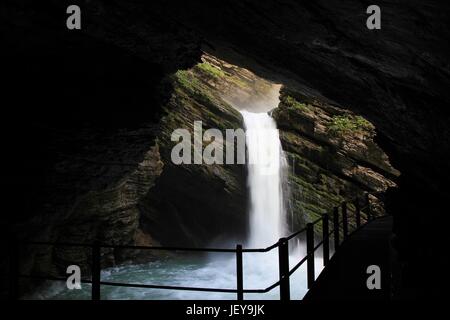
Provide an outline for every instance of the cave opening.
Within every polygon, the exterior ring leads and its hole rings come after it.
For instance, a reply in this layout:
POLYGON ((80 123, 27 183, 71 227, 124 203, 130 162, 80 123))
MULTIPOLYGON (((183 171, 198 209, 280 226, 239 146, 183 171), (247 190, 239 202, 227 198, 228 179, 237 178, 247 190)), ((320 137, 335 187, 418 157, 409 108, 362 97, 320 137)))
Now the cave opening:
MULTIPOLYGON (((450 140, 448 51, 448 6, 415 0, 393 5, 387 2, 380 3, 383 19, 381 30, 368 30, 365 23, 365 6, 357 1, 301 1, 265 2, 253 1, 155 1, 134 1, 126 8, 117 2, 90 1, 82 4, 82 30, 67 30, 65 22, 67 4, 63 1, 24 5, 12 1, 5 3, 2 60, 6 62, 1 71, 5 79, 4 100, 5 174, 6 204, 10 206, 0 221, 8 227, 1 240, 5 253, 10 239, 43 241, 92 242, 96 240, 122 244, 169 245, 172 238, 192 246, 205 245, 225 229, 236 233, 236 239, 247 231, 242 228, 248 196, 244 189, 246 172, 243 168, 204 170, 164 170, 167 145, 155 143, 162 132, 183 119, 182 113, 173 113, 166 123, 159 123, 162 117, 179 107, 185 113, 206 114, 211 126, 227 121, 226 127, 240 126, 238 115, 222 108, 214 112, 206 112, 219 100, 206 97, 192 85, 191 100, 180 84, 177 99, 171 99, 174 87, 166 78, 178 70, 192 80, 189 70, 199 62, 203 50, 229 64, 250 70, 262 78, 282 84, 279 109, 273 112, 288 161, 292 196, 288 208, 302 215, 291 214, 289 225, 296 229, 339 200, 362 191, 388 190, 372 198, 393 215, 392 246, 401 261, 400 283, 404 290, 400 298, 442 299, 447 289, 443 276, 431 279, 430 274, 436 274, 436 265, 445 266, 447 216, 450 140), (206 210, 195 210, 200 205, 222 207, 215 223, 206 210), (375 124, 373 142, 389 156, 390 167, 383 162, 384 155, 371 142, 371 128, 358 115, 375 124), (181 208, 194 213, 191 220, 182 214, 181 208), (355 133, 354 138, 341 137, 343 132, 355 133), (175 184, 193 189, 190 195, 175 184), (394 189, 381 176, 398 185, 394 189), (183 107, 183 100, 196 106, 183 107)), ((67 264, 80 264, 83 274, 90 275, 89 251, 34 248, 21 251, 23 273, 64 274, 67 264)), ((105 266, 117 265, 134 257, 121 251, 105 253, 105 266)), ((2 259, 1 295, 6 297, 8 284, 7 259, 2 259)))
MULTIPOLYGON (((155 176, 152 184, 141 192, 132 211, 125 211, 126 217, 134 217, 134 229, 127 232, 135 245, 201 246, 214 245, 229 247, 238 242, 256 246, 267 245, 287 233, 300 229, 323 214, 329 212, 343 200, 363 196, 367 191, 372 193, 377 215, 384 213, 382 192, 394 186, 399 172, 391 166, 385 153, 374 141, 376 127, 364 118, 340 106, 334 105, 312 91, 289 81, 277 83, 264 79, 248 69, 230 63, 204 52, 201 62, 187 70, 179 70, 170 76, 171 94, 163 108, 163 113, 156 130, 156 142, 131 181, 141 181, 151 174, 155 176), (279 145, 268 151, 279 150, 282 154, 278 179, 274 189, 261 189, 262 180, 252 179, 250 169, 244 164, 178 164, 171 162, 171 152, 175 142, 171 139, 172 131, 182 128, 194 133, 197 120, 202 121, 206 129, 217 129, 223 132, 229 129, 246 128, 253 122, 264 123, 275 130, 279 145), (252 213, 252 206, 257 212, 273 206, 273 216, 259 217, 252 213), (254 240, 270 234, 270 241, 258 245, 254 240), (255 231, 261 235, 252 234, 251 225, 259 223, 261 227, 255 231), (281 196, 274 200, 273 196, 278 188, 281 196), (263 120, 255 120, 254 115, 264 115, 263 120)), ((206 287, 212 282, 220 287, 234 284, 234 262, 225 256, 214 257, 199 255, 145 255, 113 251, 105 253, 106 267, 103 274, 110 281, 116 280, 147 283, 195 284, 206 287)), ((125 289, 117 290, 109 288, 101 296, 116 299, 205 299, 204 295, 168 291, 125 289)), ((277 278, 276 264, 267 263, 277 257, 250 257, 258 267, 247 266, 246 272, 255 288, 277 278)), ((306 293, 305 270, 300 269, 298 279, 294 279, 299 285, 293 289, 293 297, 300 298, 306 293)), ((59 298, 70 298, 63 289, 51 288, 44 295, 59 298)), ((304 254, 304 238, 299 238, 292 254, 298 257, 304 254)), ((124 227, 114 222, 107 227, 114 229, 110 235, 104 234, 105 240, 124 227)), ((208 295, 212 299, 233 299, 233 295, 208 295)), ((64 229, 64 237, 69 240, 74 229, 64 229)), ((69 253, 58 251, 62 260, 71 258, 69 253)), ((89 295, 89 291, 83 290, 77 293, 77 298, 89 295)), ((261 296, 256 299, 276 298, 272 295, 261 296)), ((353 212, 357 208, 350 203, 348 211, 353 212)), ((316 272, 320 270, 318 262, 316 272)))

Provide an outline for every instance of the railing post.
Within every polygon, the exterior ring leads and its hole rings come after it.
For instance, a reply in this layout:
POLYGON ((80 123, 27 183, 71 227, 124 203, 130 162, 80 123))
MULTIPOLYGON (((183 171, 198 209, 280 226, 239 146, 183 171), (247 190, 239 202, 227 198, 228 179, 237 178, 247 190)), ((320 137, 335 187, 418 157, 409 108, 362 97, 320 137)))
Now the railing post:
POLYGON ((9 300, 18 300, 19 298, 19 244, 15 241, 14 237, 10 237, 9 254, 9 300))
POLYGON ((278 251, 279 253, 279 269, 280 291, 280 300, 285 301, 290 300, 290 290, 289 267, 289 254, 288 241, 284 238, 280 238, 279 241, 278 251))
POLYGON ((92 247, 92 291, 91 296, 92 300, 100 300, 101 296, 100 295, 100 288, 101 266, 101 249, 100 245, 98 241, 95 241, 92 247))
POLYGON ((335 251, 336 251, 340 244, 340 237, 339 218, 339 209, 338 207, 334 207, 333 216, 333 221, 334 243, 334 247, 335 251))
POLYGON ((236 269, 237 289, 237 300, 241 301, 244 299, 243 290, 243 260, 242 245, 238 244, 237 246, 236 244, 236 269))
POLYGON ((309 223, 307 225, 307 235, 306 233, 307 239, 307 282, 308 288, 309 290, 312 286, 315 280, 315 276, 314 255, 314 228, 313 224, 309 223))
POLYGON ((355 202, 355 218, 356 226, 358 229, 361 225, 361 215, 360 210, 359 199, 357 198, 355 202))
POLYGON ((327 214, 324 214, 322 218, 322 223, 323 243, 323 265, 325 266, 328 264, 329 260, 329 218, 327 214))
POLYGON ((343 230, 343 235, 344 239, 347 238, 348 234, 348 223, 347 208, 347 204, 348 203, 344 202, 342 204, 342 212, 343 230))

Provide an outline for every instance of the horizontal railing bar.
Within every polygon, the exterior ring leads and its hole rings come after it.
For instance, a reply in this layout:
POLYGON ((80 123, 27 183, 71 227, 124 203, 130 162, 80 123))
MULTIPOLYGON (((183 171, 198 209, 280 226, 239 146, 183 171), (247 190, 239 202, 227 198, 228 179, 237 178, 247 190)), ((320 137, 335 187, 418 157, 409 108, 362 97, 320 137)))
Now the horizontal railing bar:
MULTIPOLYGON (((307 258, 311 255, 307 254, 290 270, 289 275, 289 276, 293 274, 307 259, 307 258)), ((324 241, 322 239, 313 249, 313 251, 316 251, 322 244, 323 246, 324 241)))
MULTIPOLYGON (((153 250, 181 251, 189 251, 212 252, 228 252, 233 253, 237 250, 226 248, 201 248, 183 247, 179 247, 145 246, 119 245, 98 244, 98 246, 102 248, 116 248, 120 249, 153 250)), ((22 244, 31 245, 38 245, 61 246, 69 246, 84 247, 88 247, 93 248, 94 244, 69 243, 63 242, 38 242, 35 241, 31 242, 22 242, 22 244)), ((259 250, 265 250, 263 249, 256 249, 259 250)))
MULTIPOLYGON (((224 252, 233 253, 237 251, 235 249, 209 248, 200 248, 178 247, 154 247, 148 246, 114 245, 105 245, 101 244, 100 247, 103 248, 136 249, 137 250, 156 250, 179 251, 186 251, 209 252, 224 252)), ((46 242, 23 242, 23 244, 32 245, 38 245, 61 246, 66 246, 89 247, 94 247, 90 244, 66 243, 62 242, 60 243, 46 242)), ((266 248, 252 249, 242 249, 243 252, 251 253, 254 252, 267 252, 275 248, 279 245, 277 241, 276 243, 266 248)), ((306 230, 306 228, 304 228, 299 231, 286 238, 288 241, 300 233, 306 230)))
POLYGON ((242 252, 246 253, 263 252, 267 252, 279 246, 279 243, 277 242, 272 245, 266 248, 254 249, 250 249, 252 248, 246 249, 244 248, 243 247, 242 252))
POLYGON ((257 293, 262 294, 267 293, 266 289, 243 289, 242 293, 257 293))
POLYGON ((301 233, 306 231, 306 227, 294 233, 287 237, 286 238, 287 242, 288 241, 295 237, 301 233))
MULTIPOLYGON (((211 288, 191 287, 169 286, 154 285, 136 284, 119 283, 109 282, 105 282, 103 281, 99 283, 102 285, 125 287, 145 288, 154 289, 180 290, 191 291, 201 291, 218 292, 233 293, 237 293, 237 289, 229 289, 211 288)), ((268 287, 264 289, 243 289, 243 293, 266 293, 270 291, 276 287, 281 283, 278 281, 277 282, 268 287)))
MULTIPOLYGON (((196 287, 168 286, 159 285, 139 284, 117 283, 117 282, 100 281, 100 285, 123 287, 139 288, 172 290, 191 291, 218 292, 229 293, 236 293, 238 290, 234 289, 208 288, 196 287)), ((18 277, 23 278, 46 280, 59 281, 67 281, 67 279, 62 277, 43 276, 35 275, 22 275, 22 274, 18 277)), ((268 287, 264 289, 244 289, 243 292, 246 293, 266 293, 270 291, 275 287, 279 286, 279 280, 277 282, 268 287)), ((83 283, 92 284, 92 281, 90 280, 81 279, 80 282, 83 283)))
POLYGON ((235 253, 237 249, 223 248, 201 248, 179 247, 167 247, 159 246, 161 247, 145 246, 141 246, 121 245, 100 245, 100 247, 104 248, 108 248, 131 249, 146 250, 179 251, 186 251, 209 252, 224 252, 235 253))
MULTIPOLYGON (((228 289, 212 288, 190 287, 168 286, 137 284, 116 283, 110 282, 100 282, 101 285, 115 286, 126 287, 147 288, 154 289, 180 290, 191 291, 201 291, 218 292, 233 293, 237 293, 237 289, 228 289)), ((264 289, 243 289, 243 293, 266 293, 270 291, 276 287, 281 283, 278 281, 277 282, 268 287, 264 289)))
MULTIPOLYGON (((289 275, 290 276, 305 262, 310 255, 308 254, 306 254, 294 267, 290 270, 289 275)), ((322 244, 323 246, 323 241, 322 239, 313 249, 313 251, 316 251, 322 244)))
POLYGON ((266 293, 272 290, 276 287, 280 285, 280 281, 277 281, 277 282, 268 287, 264 289, 262 293, 266 293))
POLYGON ((243 292, 246 293, 266 293, 272 290, 278 286, 280 285, 280 281, 278 281, 276 282, 270 286, 264 289, 244 289, 243 292))
MULTIPOLYGON (((237 249, 225 248, 203 248, 181 247, 165 247, 143 246, 121 245, 112 245, 100 244, 99 247, 104 248, 134 249, 139 250, 151 250, 184 251, 211 252, 220 252, 235 253, 237 249)), ((46 242, 37 242, 22 242, 22 244, 27 245, 38 245, 61 246, 91 247, 91 248, 95 245, 91 244, 71 243, 60 242, 62 243, 46 242)), ((278 242, 266 248, 246 249, 245 248, 241 251, 246 252, 267 252, 279 246, 278 242)))
MULTIPOLYGON (((206 288, 198 287, 165 286, 159 285, 137 284, 121 283, 101 281, 100 285, 135 288, 158 289, 170 290, 193 291, 212 292, 233 293, 237 293, 237 289, 206 288)), ((280 285, 280 280, 270 286, 264 289, 243 289, 243 293, 267 293, 275 288, 280 285)), ((19 275, 19 277, 24 278, 29 278, 45 280, 64 281, 68 280, 66 278, 58 277, 47 276, 27 275, 19 275)), ((311 254, 306 254, 289 272, 287 276, 290 277, 307 259, 311 254)), ((272 246, 264 249, 248 249, 247 248, 248 252, 255 252, 255 250, 258 250, 258 252, 271 250, 272 246)), ((322 245, 324 241, 322 240, 313 248, 313 253, 322 245)), ((91 280, 87 280, 81 279, 81 282, 91 284, 92 282, 91 280)), ((328 234, 331 235, 334 230, 333 230, 328 234)))
MULTIPOLYGON (((170 286, 157 285, 141 284, 137 284, 119 283, 113 282, 101 281, 100 283, 101 285, 122 287, 156 289, 191 291, 217 292, 231 293, 235 293, 238 291, 235 289, 206 288, 198 287, 192 287, 170 286)), ((63 281, 67 281, 67 278, 47 276, 29 275, 19 275, 20 278, 38 279, 42 280, 63 281)), ((266 293, 270 291, 279 285, 279 280, 277 282, 268 287, 264 289, 244 289, 243 292, 246 293, 266 293)), ((93 284, 91 280, 87 280, 81 279, 81 283, 93 284)))
POLYGON ((268 292, 272 290, 278 286, 280 285, 280 281, 278 281, 276 282, 270 286, 264 289, 244 289, 243 292, 246 293, 259 293, 263 294, 268 292))
POLYGON ((313 249, 313 251, 316 251, 322 244, 323 246, 323 242, 325 241, 321 240, 313 249))
MULTIPOLYGON (((148 246, 119 245, 99 244, 100 248, 110 248, 127 249, 142 250, 181 251, 204 252, 216 252, 235 253, 237 249, 227 248, 203 248, 181 247, 148 246)), ((84 247, 92 248, 94 244, 79 243, 57 242, 28 241, 27 241, 22 241, 21 244, 28 245, 38 245, 61 246, 84 247)), ((241 250, 244 252, 267 252, 279 246, 278 241, 272 245, 266 248, 256 248, 254 249, 250 248, 241 250)), ((286 240, 290 240, 295 237, 301 233, 306 231, 306 228, 304 228, 286 237, 286 240)), ((316 224, 323 219, 321 217, 310 223, 316 224)), ((360 208, 360 211, 368 207, 368 206, 360 208)), ((341 225, 342 221, 338 224, 341 225)))
POLYGON ((159 289, 172 290, 193 291, 214 292, 233 293, 237 293, 237 289, 231 289, 211 288, 193 287, 171 286, 154 285, 142 284, 132 284, 124 283, 110 282, 102 281, 101 280, 100 285, 112 286, 121 287, 144 288, 149 289, 159 289))
MULTIPOLYGON (((28 242, 22 241, 18 244, 27 245, 38 245, 61 246, 84 247, 93 248, 97 247, 104 248, 115 248, 139 250, 156 250, 179 251, 208 252, 219 252, 236 253, 236 249, 220 248, 199 248, 177 247, 165 247, 121 245, 93 244, 78 243, 58 242, 48 242, 32 241, 28 242)), ((145 284, 124 283, 104 281, 100 281, 99 285, 134 288, 194 291, 231 293, 237 293, 239 289, 206 288, 198 287, 189 287, 145 284)), ((246 293, 266 293, 274 289, 275 287, 280 286, 281 282, 285 277, 289 278, 310 256, 314 256, 314 252, 325 243, 323 238, 313 249, 311 253, 307 254, 281 279, 265 289, 242 289, 241 292, 246 293)), ((27 275, 19 274, 18 277, 23 278, 60 281, 66 281, 67 279, 62 277, 27 275)), ((280 246, 280 242, 277 242, 267 248, 251 249, 242 249, 242 252, 267 252, 280 246)), ((304 228, 292 234, 283 240, 288 241, 308 229, 304 228)), ((360 212, 370 207, 370 203, 366 203, 366 205, 359 208, 360 212)), ((310 223, 314 225, 323 220, 323 216, 310 223)), ((86 283, 93 284, 92 280, 81 279, 81 283, 86 283)), ((328 236, 334 234, 335 229, 328 231, 328 236)), ((340 221, 337 226, 341 226, 344 221, 340 221)), ((372 220, 382 217, 378 216, 373 218, 372 220)), ((366 223, 370 220, 366 219, 366 223)), ((358 198, 354 201, 359 201, 358 198)), ((347 203, 351 203, 349 200, 347 203)))
POLYGON ((270 251, 266 249, 268 248, 254 249, 250 249, 252 248, 246 249, 243 248, 242 251, 244 253, 263 253, 268 251, 270 251))
POLYGON ((289 272, 289 276, 291 276, 306 260, 307 262, 307 259, 309 255, 307 255, 309 254, 305 255, 305 257, 300 260, 289 272))

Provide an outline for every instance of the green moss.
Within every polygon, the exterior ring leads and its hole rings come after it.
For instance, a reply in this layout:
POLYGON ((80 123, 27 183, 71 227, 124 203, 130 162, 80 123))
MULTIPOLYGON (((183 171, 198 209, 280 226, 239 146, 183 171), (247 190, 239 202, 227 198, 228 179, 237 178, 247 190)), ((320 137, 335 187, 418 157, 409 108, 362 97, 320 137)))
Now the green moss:
POLYGON ((192 75, 189 71, 183 70, 178 70, 175 74, 175 79, 180 86, 188 90, 193 92, 197 90, 201 85, 198 80, 194 77, 192 75))
POLYGON ((209 88, 202 80, 202 76, 199 72, 191 69, 192 70, 180 70, 171 76, 171 80, 175 91, 171 98, 170 102, 164 107, 166 114, 161 122, 161 127, 164 134, 166 143, 164 147, 171 148, 170 134, 174 128, 187 128, 192 133, 192 127, 194 119, 203 121, 203 129, 216 128, 222 131, 225 136, 225 129, 236 129, 241 127, 239 120, 240 116, 239 112, 228 105, 218 97, 214 95, 214 91, 209 88))
POLYGON ((208 75, 212 77, 218 78, 222 78, 226 76, 225 72, 224 72, 220 69, 212 65, 208 62, 202 62, 204 63, 197 64, 197 68, 199 69, 208 75))
POLYGON ((281 100, 288 108, 289 109, 301 111, 303 111, 303 112, 308 110, 308 108, 307 104, 302 103, 298 101, 294 98, 292 96, 286 95, 287 96, 282 96, 281 100))
POLYGON ((332 120, 327 124, 329 132, 335 135, 343 135, 357 133, 370 132, 374 130, 374 128, 372 124, 361 116, 343 115, 333 116, 332 120))
POLYGON ((224 71, 208 62, 202 62, 204 63, 197 64, 196 67, 199 71, 208 76, 217 80, 224 80, 228 82, 232 83, 237 86, 244 89, 249 88, 249 84, 237 77, 225 72, 224 71))
POLYGON ((215 105, 214 97, 209 93, 207 88, 189 71, 179 70, 174 75, 175 82, 179 89, 186 92, 189 95, 196 99, 200 102, 209 105, 215 105))

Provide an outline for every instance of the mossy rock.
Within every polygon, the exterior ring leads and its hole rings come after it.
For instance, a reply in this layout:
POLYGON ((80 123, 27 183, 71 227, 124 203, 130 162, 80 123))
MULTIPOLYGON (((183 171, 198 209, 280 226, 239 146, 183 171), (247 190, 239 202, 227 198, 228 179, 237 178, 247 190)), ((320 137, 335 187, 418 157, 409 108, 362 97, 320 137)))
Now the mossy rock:
POLYGON ((207 75, 211 77, 218 78, 222 78, 226 77, 226 75, 224 71, 215 66, 214 66, 208 62, 204 62, 196 65, 196 69, 197 68, 202 72, 207 75))
POLYGON ((331 121, 328 122, 327 127, 329 133, 336 136, 342 136, 351 134, 362 133, 360 134, 366 133, 371 134, 374 130, 374 126, 368 121, 362 117, 353 115, 336 115, 332 117, 331 121))
POLYGON ((280 100, 287 108, 292 110, 295 111, 299 111, 304 112, 308 110, 308 105, 304 103, 302 103, 296 100, 296 99, 289 95, 282 95, 280 100))

